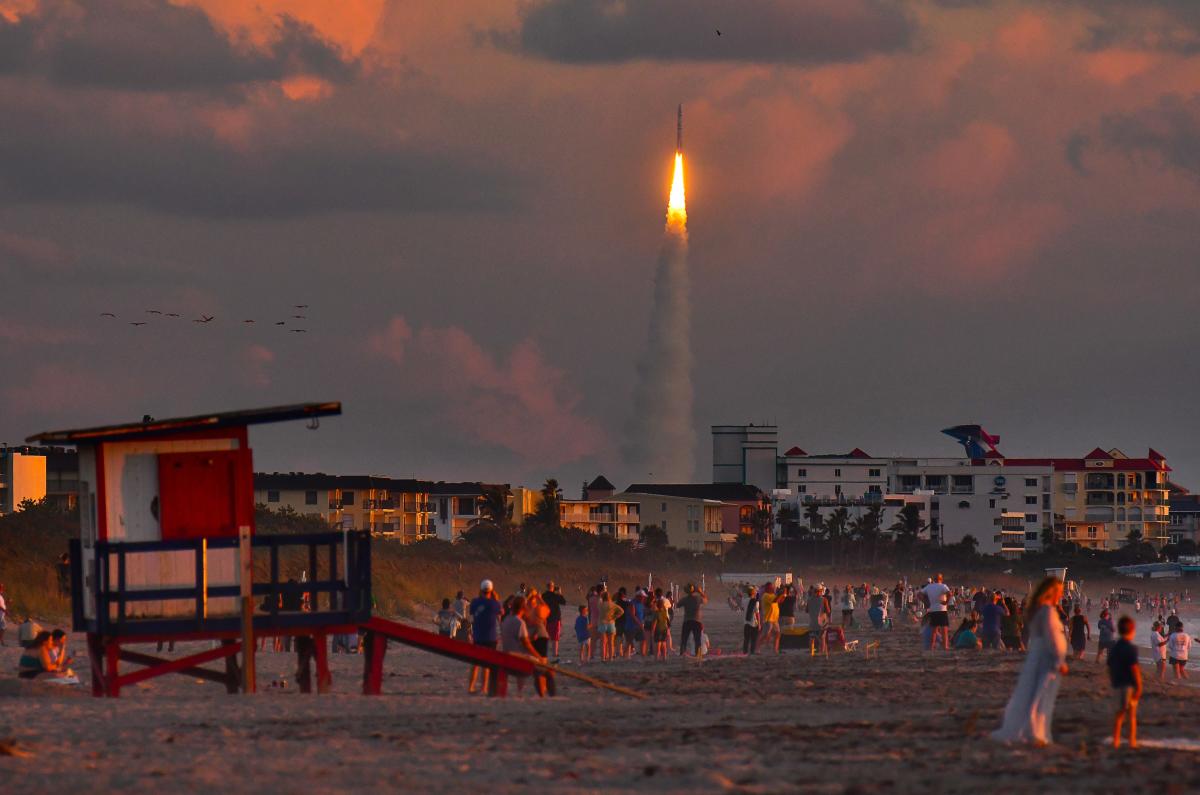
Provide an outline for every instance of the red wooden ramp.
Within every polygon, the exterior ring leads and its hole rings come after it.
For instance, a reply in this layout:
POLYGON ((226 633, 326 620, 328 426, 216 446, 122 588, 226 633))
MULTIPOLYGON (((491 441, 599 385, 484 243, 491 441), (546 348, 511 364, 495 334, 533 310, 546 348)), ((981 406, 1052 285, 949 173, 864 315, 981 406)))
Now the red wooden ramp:
POLYGON ((488 668, 491 672, 491 695, 502 696, 506 694, 507 674, 526 676, 537 674, 553 676, 528 658, 448 638, 436 633, 373 616, 360 626, 366 631, 364 653, 364 673, 363 692, 367 695, 380 694, 382 682, 382 667, 388 640, 397 642, 474 665, 488 668))

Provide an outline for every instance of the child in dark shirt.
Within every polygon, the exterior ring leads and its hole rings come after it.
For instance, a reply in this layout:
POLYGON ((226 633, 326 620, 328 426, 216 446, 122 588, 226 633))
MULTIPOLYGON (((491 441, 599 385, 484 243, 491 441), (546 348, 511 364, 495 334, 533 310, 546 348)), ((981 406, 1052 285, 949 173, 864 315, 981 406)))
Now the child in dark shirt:
POLYGON ((579 660, 581 664, 587 662, 591 658, 590 635, 590 629, 588 613, 588 606, 584 604, 579 606, 579 614, 576 620, 575 627, 575 632, 580 645, 579 652, 579 660))
POLYGON ((1137 748, 1137 734, 1136 711, 1142 692, 1142 678, 1138 660, 1138 652, 1132 641, 1135 631, 1135 623, 1133 619, 1123 615, 1117 623, 1117 631, 1120 639, 1108 650, 1107 661, 1111 683, 1117 694, 1117 710, 1114 721, 1113 748, 1119 748, 1123 721, 1128 717, 1129 727, 1129 744, 1131 748, 1137 748))

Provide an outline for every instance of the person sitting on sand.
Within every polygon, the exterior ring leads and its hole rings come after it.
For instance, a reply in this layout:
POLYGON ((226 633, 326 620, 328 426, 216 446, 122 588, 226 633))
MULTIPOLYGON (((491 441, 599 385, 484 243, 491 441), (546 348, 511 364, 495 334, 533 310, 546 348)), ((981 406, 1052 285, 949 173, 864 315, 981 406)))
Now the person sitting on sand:
POLYGON ((962 625, 956 633, 956 636, 953 642, 953 648, 957 650, 974 650, 982 648, 982 642, 977 635, 975 631, 978 623, 972 618, 969 617, 964 620, 962 625))
POLYGON ((41 676, 56 677, 62 677, 68 675, 60 664, 66 660, 56 661, 51 654, 52 640, 52 632, 42 630, 38 633, 23 652, 18 663, 18 677, 25 679, 35 679, 41 676))
POLYGON ((67 633, 61 629, 55 629, 51 634, 50 654, 51 658, 54 663, 57 670, 65 670, 74 660, 68 655, 67 648, 67 633))

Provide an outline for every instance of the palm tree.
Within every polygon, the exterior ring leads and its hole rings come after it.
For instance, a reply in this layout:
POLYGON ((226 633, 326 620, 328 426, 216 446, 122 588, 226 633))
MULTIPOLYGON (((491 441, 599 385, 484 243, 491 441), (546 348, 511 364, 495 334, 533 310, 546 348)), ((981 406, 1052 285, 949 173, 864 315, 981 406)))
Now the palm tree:
POLYGON ((921 506, 915 503, 908 503, 899 510, 896 522, 892 524, 889 529, 903 545, 908 545, 914 542, 926 528, 926 524, 921 520, 921 506))
POLYGON ((501 528, 511 524, 512 516, 511 491, 507 486, 484 486, 481 494, 477 499, 477 516, 470 521, 469 526, 489 525, 495 527, 501 528))
POLYGON ((526 524, 535 524, 546 529, 557 530, 561 528, 561 513, 560 509, 561 495, 559 485, 556 479, 550 478, 545 481, 540 493, 540 501, 534 512, 524 517, 526 524))
POLYGON ((849 513, 846 507, 837 507, 825 520, 825 532, 831 543, 831 565, 836 564, 836 554, 842 538, 846 531, 849 513))
POLYGON ((804 512, 804 518, 809 522, 809 527, 815 536, 819 533, 823 526, 823 518, 819 507, 814 503, 809 503, 804 512))

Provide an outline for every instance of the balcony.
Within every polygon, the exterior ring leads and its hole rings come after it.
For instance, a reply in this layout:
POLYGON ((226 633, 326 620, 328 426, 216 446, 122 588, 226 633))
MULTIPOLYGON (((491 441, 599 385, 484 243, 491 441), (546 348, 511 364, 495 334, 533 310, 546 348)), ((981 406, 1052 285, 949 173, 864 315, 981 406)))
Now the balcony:
POLYGON ((1086 494, 1085 501, 1085 505, 1090 506, 1110 506, 1114 504, 1114 495, 1110 492, 1094 492, 1090 491, 1086 494))

